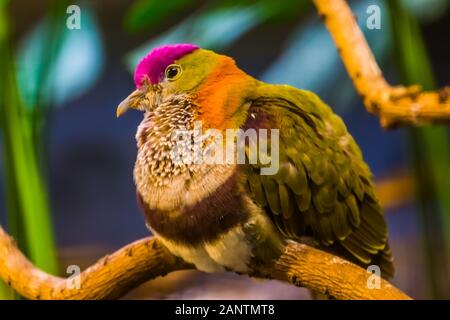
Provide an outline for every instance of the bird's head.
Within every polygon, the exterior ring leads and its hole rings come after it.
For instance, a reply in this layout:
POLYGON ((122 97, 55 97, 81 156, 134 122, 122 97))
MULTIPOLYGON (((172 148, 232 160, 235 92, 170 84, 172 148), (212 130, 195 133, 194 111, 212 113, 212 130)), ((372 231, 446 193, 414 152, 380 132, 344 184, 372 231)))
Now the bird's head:
POLYGON ((219 129, 235 128, 243 120, 243 116, 239 112, 252 95, 257 81, 238 68, 232 58, 203 49, 191 44, 163 45, 153 50, 140 61, 136 68, 134 75, 136 90, 120 103, 117 109, 117 117, 121 115, 130 109, 135 109, 150 113, 166 114, 167 117, 172 115, 176 119, 188 113, 197 120, 202 121, 204 127, 219 129))

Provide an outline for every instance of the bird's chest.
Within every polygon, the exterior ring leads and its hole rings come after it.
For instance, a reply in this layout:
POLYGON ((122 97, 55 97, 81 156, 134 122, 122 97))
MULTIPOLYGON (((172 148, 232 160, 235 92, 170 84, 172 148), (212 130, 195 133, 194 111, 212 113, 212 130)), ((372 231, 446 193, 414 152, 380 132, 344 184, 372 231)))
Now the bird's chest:
POLYGON ((246 196, 239 184, 239 173, 231 166, 219 166, 215 165, 205 169, 204 173, 186 180, 173 178, 172 183, 160 187, 152 185, 146 180, 142 181, 142 177, 137 177, 136 169, 135 175, 139 200, 145 214, 147 222, 153 231, 168 239, 193 245, 203 242, 215 240, 226 232, 239 225, 246 222, 248 217, 246 205, 246 196))
POLYGON ((226 268, 238 271, 245 272, 252 255, 252 246, 246 233, 249 222, 248 199, 239 187, 237 173, 226 170, 219 172, 210 172, 207 177, 193 187, 192 182, 181 190, 174 191, 180 186, 172 186, 173 190, 159 191, 148 194, 138 190, 139 201, 143 207, 149 229, 157 236, 172 253, 195 265, 200 270, 208 272, 222 271, 226 268))
POLYGON ((231 229, 245 222, 247 218, 244 196, 238 189, 235 175, 230 175, 221 185, 214 189, 209 188, 204 184, 197 185, 194 189, 191 185, 181 190, 167 190, 163 192, 149 194, 144 191, 138 189, 139 201, 142 205, 147 221, 151 228, 159 234, 169 239, 194 245, 201 242, 214 240, 231 229))
POLYGON ((251 242, 247 236, 249 217, 248 205, 250 200, 241 186, 240 174, 236 165, 222 164, 199 164, 186 166, 175 164, 170 157, 170 144, 160 142, 168 140, 159 136, 153 125, 141 125, 137 135, 138 141, 138 155, 135 166, 134 175, 139 202, 143 208, 149 229, 160 239, 171 252, 196 265, 198 269, 213 272, 227 268, 244 272, 252 254, 251 242))

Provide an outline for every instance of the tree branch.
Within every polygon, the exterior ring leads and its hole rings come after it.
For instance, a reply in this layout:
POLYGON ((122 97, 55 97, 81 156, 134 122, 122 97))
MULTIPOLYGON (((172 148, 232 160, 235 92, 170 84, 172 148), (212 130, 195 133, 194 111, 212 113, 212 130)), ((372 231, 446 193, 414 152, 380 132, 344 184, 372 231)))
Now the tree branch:
POLYGON ((380 117, 382 127, 392 127, 405 124, 414 125, 425 123, 450 123, 450 87, 446 87, 438 91, 432 91, 426 92, 422 91, 420 86, 405 87, 401 86, 392 86, 387 83, 360 29, 350 8, 345 0, 314 0, 315 5, 334 41, 345 66, 368 111, 380 117))
POLYGON ((177 270, 192 269, 190 265, 173 255, 162 245, 156 239, 146 238, 127 245, 116 252, 103 258, 80 274, 80 288, 76 288, 77 279, 73 277, 66 279, 53 276, 42 271, 32 265, 16 246, 14 241, 0 226, 0 277, 20 294, 29 299, 112 299, 119 298, 137 286, 147 281, 177 270))
POLYGON ((329 295, 339 300, 409 300, 411 298, 384 279, 377 278, 380 282, 380 287, 371 289, 367 286, 368 278, 372 275, 362 268, 341 258, 311 247, 307 245, 294 242, 290 242, 283 253, 273 266, 263 268, 255 275, 265 278, 271 278, 288 282, 295 285, 310 289, 317 292, 329 295))
MULTIPOLYGON (((17 248, 12 238, 0 227, 0 277, 20 294, 29 299, 110 299, 119 298, 132 289, 144 282, 177 270, 192 269, 193 266, 172 255, 167 249, 154 238, 147 238, 140 240, 126 246, 114 253, 101 259, 79 275, 80 287, 76 288, 77 279, 73 277, 66 279, 49 275, 32 265, 27 259, 17 248)), ((380 279, 381 285, 379 289, 367 289, 367 278, 372 275, 361 268, 340 258, 305 245, 294 242, 290 242, 279 259, 270 266, 264 266, 248 275, 255 277, 281 280, 319 292, 328 294, 337 299, 410 299, 408 296, 384 280, 380 279)))

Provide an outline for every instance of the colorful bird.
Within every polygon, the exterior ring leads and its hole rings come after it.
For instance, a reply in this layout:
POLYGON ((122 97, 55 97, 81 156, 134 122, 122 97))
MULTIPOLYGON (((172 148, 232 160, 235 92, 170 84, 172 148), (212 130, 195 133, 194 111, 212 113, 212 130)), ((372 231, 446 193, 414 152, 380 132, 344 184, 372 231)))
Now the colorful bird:
MULTIPOLYGON (((149 229, 172 253, 195 265, 200 270, 211 272, 227 270, 247 272, 263 264, 269 264, 280 255, 288 240, 305 242, 345 258, 364 267, 373 264, 380 266, 384 277, 393 277, 394 269, 388 242, 387 226, 380 206, 374 193, 370 170, 364 161, 359 148, 347 130, 342 120, 315 94, 286 85, 272 85, 256 80, 237 67, 233 59, 190 44, 175 44, 156 48, 140 61, 134 75, 136 89, 117 107, 117 117, 131 108, 143 111, 144 115, 136 134, 138 152, 134 172, 138 200, 143 209, 149 229), (181 130, 193 131, 197 122, 202 124, 202 132, 212 129, 226 136, 230 129, 240 129, 244 132, 267 132, 261 129, 278 130, 277 140, 266 136, 272 147, 256 161, 250 162, 249 145, 245 145, 246 163, 233 162, 213 163, 192 160, 192 146, 181 152, 181 161, 174 161, 173 152, 178 142, 173 138, 175 133, 181 130), (265 165, 261 159, 273 155, 275 149, 272 143, 276 141, 278 168, 273 174, 260 174, 265 165)), ((211 142, 206 136, 199 144, 207 149, 211 142)))

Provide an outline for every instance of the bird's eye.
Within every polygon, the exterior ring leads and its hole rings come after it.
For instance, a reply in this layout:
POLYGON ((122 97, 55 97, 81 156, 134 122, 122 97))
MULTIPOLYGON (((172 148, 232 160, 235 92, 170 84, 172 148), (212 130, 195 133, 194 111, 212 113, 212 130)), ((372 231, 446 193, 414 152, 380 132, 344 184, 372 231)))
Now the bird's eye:
POLYGON ((182 70, 181 66, 176 64, 172 64, 168 66, 165 71, 165 78, 171 81, 178 79, 181 76, 182 70))

